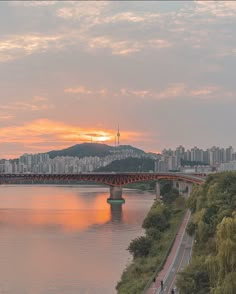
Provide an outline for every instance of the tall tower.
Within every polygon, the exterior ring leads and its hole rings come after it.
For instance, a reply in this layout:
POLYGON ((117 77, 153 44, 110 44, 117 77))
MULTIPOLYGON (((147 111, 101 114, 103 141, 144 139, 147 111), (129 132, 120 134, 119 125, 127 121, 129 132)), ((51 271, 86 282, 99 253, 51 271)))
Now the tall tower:
POLYGON ((117 138, 117 144, 119 147, 120 141, 120 136, 119 125, 118 125, 117 138))

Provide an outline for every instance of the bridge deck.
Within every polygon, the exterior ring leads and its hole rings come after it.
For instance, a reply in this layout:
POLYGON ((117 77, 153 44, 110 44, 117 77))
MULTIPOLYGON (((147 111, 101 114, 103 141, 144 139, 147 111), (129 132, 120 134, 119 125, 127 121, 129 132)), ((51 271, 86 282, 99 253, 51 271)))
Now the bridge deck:
POLYGON ((23 181, 35 181, 39 182, 52 181, 85 181, 106 184, 110 186, 121 186, 126 185, 130 183, 146 181, 153 180, 160 180, 164 179, 175 180, 181 180, 187 182, 197 184, 202 184, 205 180, 205 174, 197 174, 175 173, 171 172, 161 173, 148 172, 132 173, 117 173, 113 172, 109 173, 96 173, 92 172, 90 173, 66 174, 36 174, 32 173, 28 174, 0 174, 0 183, 8 184, 13 182, 15 183, 23 181))

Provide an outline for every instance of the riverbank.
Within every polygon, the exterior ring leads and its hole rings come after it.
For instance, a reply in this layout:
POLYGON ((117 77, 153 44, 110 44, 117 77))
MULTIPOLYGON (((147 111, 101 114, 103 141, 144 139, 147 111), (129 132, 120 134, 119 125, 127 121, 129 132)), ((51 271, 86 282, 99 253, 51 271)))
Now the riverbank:
POLYGON ((145 230, 145 235, 132 240, 127 250, 133 255, 133 261, 124 271, 121 278, 116 287, 118 294, 130 293, 128 294, 137 293, 142 293, 146 286, 163 266, 174 240, 179 227, 183 218, 185 211, 185 200, 179 196, 169 203, 164 203, 160 201, 155 201, 143 223, 143 227, 145 230))

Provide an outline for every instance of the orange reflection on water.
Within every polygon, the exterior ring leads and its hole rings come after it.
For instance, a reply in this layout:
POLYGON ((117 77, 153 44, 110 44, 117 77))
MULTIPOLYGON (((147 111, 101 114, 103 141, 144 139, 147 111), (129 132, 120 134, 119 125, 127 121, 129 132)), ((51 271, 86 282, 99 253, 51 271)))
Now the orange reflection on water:
MULTIPOLYGON (((51 195, 37 195, 31 196, 25 195, 17 199, 17 202, 15 196, 10 202, 14 201, 14 206, 9 209, 4 209, 0 211, 0 223, 6 223, 15 226, 29 227, 30 226, 55 227, 68 231, 78 231, 85 230, 91 226, 104 224, 110 220, 110 208, 106 201, 107 197, 107 193, 96 194, 96 197, 80 197, 69 192, 68 194, 64 193, 56 196, 51 195)), ((7 204, 8 208, 10 204, 7 200, 7 204)))

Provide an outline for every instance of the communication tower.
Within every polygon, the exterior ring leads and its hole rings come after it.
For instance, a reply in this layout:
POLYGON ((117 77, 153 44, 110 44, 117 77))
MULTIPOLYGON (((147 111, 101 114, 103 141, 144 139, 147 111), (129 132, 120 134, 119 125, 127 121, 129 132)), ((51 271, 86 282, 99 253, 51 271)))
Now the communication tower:
POLYGON ((118 126, 117 139, 117 144, 119 147, 120 141, 120 137, 119 124, 118 126))

